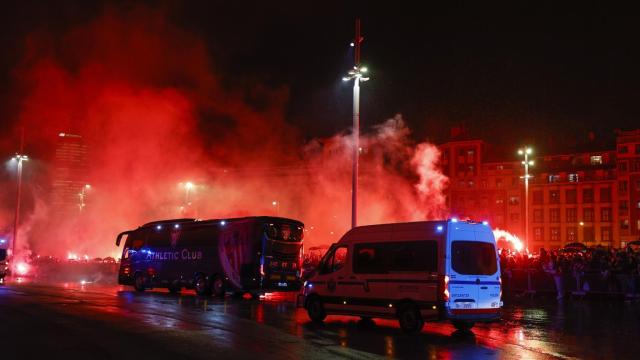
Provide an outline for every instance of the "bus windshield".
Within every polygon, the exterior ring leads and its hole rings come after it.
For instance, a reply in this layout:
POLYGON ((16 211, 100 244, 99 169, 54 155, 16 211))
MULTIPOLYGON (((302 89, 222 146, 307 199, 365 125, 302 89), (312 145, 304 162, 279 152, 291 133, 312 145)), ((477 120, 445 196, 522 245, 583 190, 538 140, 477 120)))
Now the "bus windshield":
POLYGON ((492 275, 496 273, 497 269, 497 258, 494 245, 490 243, 473 241, 453 241, 451 245, 452 261, 452 266, 453 270, 462 275, 492 275))

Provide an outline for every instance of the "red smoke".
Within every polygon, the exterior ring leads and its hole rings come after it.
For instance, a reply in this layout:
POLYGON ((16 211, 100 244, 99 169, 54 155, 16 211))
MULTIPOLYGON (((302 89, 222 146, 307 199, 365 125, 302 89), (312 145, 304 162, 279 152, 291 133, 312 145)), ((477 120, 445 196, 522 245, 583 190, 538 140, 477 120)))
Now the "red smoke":
MULTIPOLYGON (((64 256, 70 251, 91 256, 115 255, 114 239, 117 233, 154 219, 180 217, 184 215, 211 218, 251 215, 277 215, 299 219, 307 225, 306 239, 311 246, 335 241, 349 228, 351 207, 351 136, 346 133, 301 144, 298 131, 285 123, 284 116, 288 94, 286 89, 267 89, 257 85, 250 90, 250 97, 259 97, 265 105, 258 110, 245 102, 246 92, 223 89, 215 65, 201 39, 172 25, 161 12, 139 9, 126 11, 108 10, 93 22, 77 27, 60 38, 35 35, 29 38, 25 60, 16 72, 22 94, 19 124, 27 129, 26 151, 37 149, 45 160, 51 160, 57 134, 63 132, 83 135, 90 147, 88 178, 92 186, 87 196, 87 206, 84 213, 60 218, 51 209, 46 185, 30 188, 36 200, 32 212, 23 216, 22 241, 27 240, 33 250, 42 253, 64 256), (195 184, 187 195, 184 185, 187 180, 195 184)), ((414 144, 400 115, 372 129, 372 134, 363 135, 360 186, 360 224, 428 219, 447 216, 442 191, 447 179, 437 170, 438 151, 432 144, 414 144)))

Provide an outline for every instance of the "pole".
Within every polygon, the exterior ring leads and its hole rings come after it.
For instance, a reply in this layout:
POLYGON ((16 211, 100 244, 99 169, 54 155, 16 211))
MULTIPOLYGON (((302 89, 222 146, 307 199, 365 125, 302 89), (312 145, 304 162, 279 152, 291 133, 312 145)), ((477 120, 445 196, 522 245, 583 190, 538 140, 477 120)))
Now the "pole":
MULTIPOLYGON (((357 210, 358 188, 359 154, 359 124, 360 120, 359 107, 360 88, 359 83, 360 77, 354 77, 353 100, 353 158, 352 181, 352 228, 357 227, 357 210)), ((355 67, 358 68, 360 61, 360 45, 361 41, 360 26, 360 19, 357 17, 355 24, 355 37, 354 41, 355 51, 354 57, 355 67)))
POLYGON ((12 246, 12 257, 15 258, 16 254, 16 245, 18 238, 18 229, 19 223, 21 192, 22 165, 22 161, 21 155, 18 156, 17 183, 17 192, 15 213, 12 246))
POLYGON ((525 149, 524 157, 525 155, 525 251, 528 251, 528 247, 529 231, 528 232, 529 224, 529 208, 528 204, 529 190, 528 191, 529 183, 529 164, 528 155, 525 149))

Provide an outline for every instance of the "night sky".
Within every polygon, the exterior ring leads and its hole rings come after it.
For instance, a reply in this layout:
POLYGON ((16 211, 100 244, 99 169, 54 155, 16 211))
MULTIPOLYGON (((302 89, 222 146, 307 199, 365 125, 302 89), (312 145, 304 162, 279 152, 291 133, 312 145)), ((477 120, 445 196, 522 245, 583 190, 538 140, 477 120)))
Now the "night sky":
MULTIPOLYGON (((603 6, 563 6, 535 3, 504 6, 430 6, 414 7, 397 2, 384 2, 384 6, 352 2, 179 2, 125 2, 17 1, 2 6, 0 38, 0 101, 1 131, 14 128, 19 107, 20 85, 15 81, 14 70, 25 57, 27 36, 35 32, 62 33, 97 17, 107 8, 122 10, 141 6, 165 11, 169 20, 178 27, 205 40, 213 64, 229 91, 249 89, 258 84, 267 88, 288 89, 287 122, 300 129, 307 139, 329 136, 348 128, 351 123, 351 85, 342 83, 341 77, 352 64, 352 53, 348 45, 353 37, 354 17, 361 16, 364 39, 361 61, 370 68, 371 80, 362 87, 362 125, 365 130, 400 112, 412 129, 416 140, 447 141, 450 127, 464 125, 472 136, 497 144, 514 147, 526 142, 536 144, 542 151, 570 151, 573 144, 586 138, 589 131, 594 131, 599 139, 611 140, 614 129, 640 128, 638 105, 640 17, 629 9, 613 9, 603 6)), ((259 108, 264 99, 247 95, 247 103, 259 108)), ((220 119, 204 115, 201 120, 204 129, 220 119)))

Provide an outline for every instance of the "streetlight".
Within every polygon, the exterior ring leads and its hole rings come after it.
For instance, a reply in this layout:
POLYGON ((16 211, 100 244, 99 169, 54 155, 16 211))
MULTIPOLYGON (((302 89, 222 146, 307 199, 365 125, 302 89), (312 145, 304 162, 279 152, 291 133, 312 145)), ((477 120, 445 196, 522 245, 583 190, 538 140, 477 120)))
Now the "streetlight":
POLYGON ((272 200, 272 207, 273 205, 276 211, 276 216, 279 216, 279 207, 280 203, 278 201, 274 200, 273 202, 272 200))
POLYGON ((17 183, 16 204, 12 244, 12 257, 15 258, 15 254, 16 245, 18 237, 18 230, 20 210, 21 197, 22 177, 22 164, 24 161, 28 161, 28 156, 23 154, 16 154, 12 159, 12 161, 17 161, 17 183))
POLYGON ((354 80, 353 95, 353 158, 352 181, 352 227, 357 227, 357 196, 358 174, 359 142, 359 120, 360 116, 359 111, 360 83, 370 79, 363 76, 369 70, 365 67, 360 65, 360 45, 364 39, 360 34, 360 19, 356 19, 355 30, 355 39, 350 45, 355 47, 355 65, 342 80, 345 81, 354 80))
POLYGON ((521 162, 524 167, 525 171, 525 175, 520 178, 524 178, 525 188, 525 230, 524 243, 525 251, 528 251, 529 247, 528 246, 529 230, 528 232, 529 224, 529 214, 528 197, 529 193, 528 189, 529 185, 529 180, 532 176, 529 173, 529 167, 534 165, 534 161, 529 159, 529 155, 531 155, 533 150, 530 147, 526 146, 524 148, 518 149, 518 155, 524 156, 524 160, 521 162))

